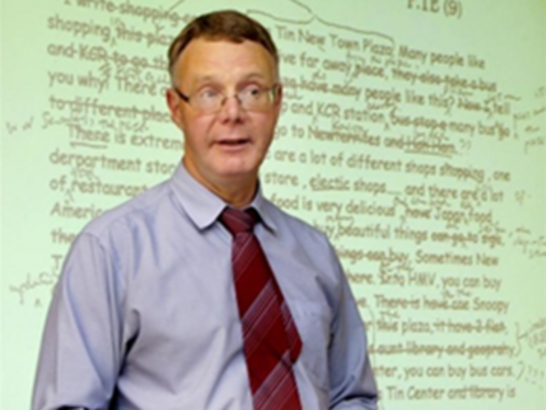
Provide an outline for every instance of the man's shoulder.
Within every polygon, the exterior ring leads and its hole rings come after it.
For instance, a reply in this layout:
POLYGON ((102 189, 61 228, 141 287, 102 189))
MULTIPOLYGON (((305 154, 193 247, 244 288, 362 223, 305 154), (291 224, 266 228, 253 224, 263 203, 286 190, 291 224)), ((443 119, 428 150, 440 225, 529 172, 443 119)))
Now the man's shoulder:
POLYGON ((87 224, 81 232, 99 237, 113 229, 118 229, 123 226, 129 228, 140 221, 154 218, 168 199, 171 192, 168 179, 167 180, 143 191, 132 198, 112 208, 105 211, 87 224))

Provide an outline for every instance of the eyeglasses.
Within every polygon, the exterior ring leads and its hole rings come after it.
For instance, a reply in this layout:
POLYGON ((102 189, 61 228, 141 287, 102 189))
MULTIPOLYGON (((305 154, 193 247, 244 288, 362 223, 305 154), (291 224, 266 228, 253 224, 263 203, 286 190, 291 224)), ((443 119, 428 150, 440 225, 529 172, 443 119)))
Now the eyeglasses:
MULTIPOLYGON (((279 88, 279 84, 275 84, 268 88, 257 85, 251 85, 244 88, 232 96, 236 98, 242 109, 249 111, 267 111, 272 105, 278 94, 279 88)), ((205 88, 198 92, 189 96, 184 94, 174 85, 173 89, 181 99, 200 112, 208 114, 220 111, 227 99, 231 97, 226 95, 214 88, 205 88)))

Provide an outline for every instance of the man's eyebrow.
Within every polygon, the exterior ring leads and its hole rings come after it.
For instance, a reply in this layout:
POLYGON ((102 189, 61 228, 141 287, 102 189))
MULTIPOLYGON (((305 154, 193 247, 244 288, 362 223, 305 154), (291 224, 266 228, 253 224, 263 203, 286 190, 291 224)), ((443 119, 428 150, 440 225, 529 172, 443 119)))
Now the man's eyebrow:
MULTIPOLYGON (((198 88, 203 85, 210 84, 222 86, 224 85, 217 76, 211 75, 201 75, 203 76, 198 76, 194 79, 190 85, 193 88, 198 88)), ((267 81, 269 76, 263 73, 257 72, 251 72, 244 75, 239 79, 238 78, 237 84, 255 80, 263 81, 267 81)))
POLYGON ((264 75, 263 73, 251 73, 241 78, 239 82, 259 81, 261 82, 268 81, 269 77, 268 75, 264 75))
POLYGON ((242 77, 245 79, 261 78, 265 78, 267 76, 263 73, 259 72, 253 72, 249 73, 242 77))
POLYGON ((200 86, 207 83, 218 83, 219 85, 220 81, 214 76, 210 75, 205 75, 203 76, 199 76, 192 81, 191 85, 195 87, 196 86, 200 86))

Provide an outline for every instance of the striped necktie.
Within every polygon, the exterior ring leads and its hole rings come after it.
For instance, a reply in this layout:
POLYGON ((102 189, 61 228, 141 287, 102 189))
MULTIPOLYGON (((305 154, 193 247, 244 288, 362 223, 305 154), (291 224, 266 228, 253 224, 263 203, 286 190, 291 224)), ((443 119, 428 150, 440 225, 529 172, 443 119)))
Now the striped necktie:
POLYGON ((288 307, 259 242, 253 233, 253 228, 260 218, 254 209, 242 211, 227 207, 219 218, 233 235, 232 248, 232 264, 238 308, 242 326, 244 351, 254 406, 254 410, 301 410, 301 405, 292 368, 301 351, 302 343, 288 307))

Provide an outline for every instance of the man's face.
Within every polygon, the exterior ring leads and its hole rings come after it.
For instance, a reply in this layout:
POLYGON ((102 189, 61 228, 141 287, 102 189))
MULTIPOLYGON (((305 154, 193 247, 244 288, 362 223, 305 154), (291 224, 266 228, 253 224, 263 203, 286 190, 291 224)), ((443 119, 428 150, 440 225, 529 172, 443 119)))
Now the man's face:
POLYGON ((274 101, 265 109, 257 111, 245 110, 234 95, 248 87, 257 86, 268 89, 278 82, 276 66, 273 58, 264 47, 255 42, 245 41, 239 44, 226 41, 212 41, 204 39, 195 39, 190 42, 180 56, 174 69, 174 82, 180 91, 191 98, 199 93, 220 92, 228 97, 219 111, 212 113, 205 113, 184 101, 172 90, 167 91, 167 101, 174 121, 184 133, 185 165, 191 175, 210 189, 217 191, 229 187, 242 186, 255 183, 260 165, 271 142, 281 105, 281 93, 280 89, 274 101))

